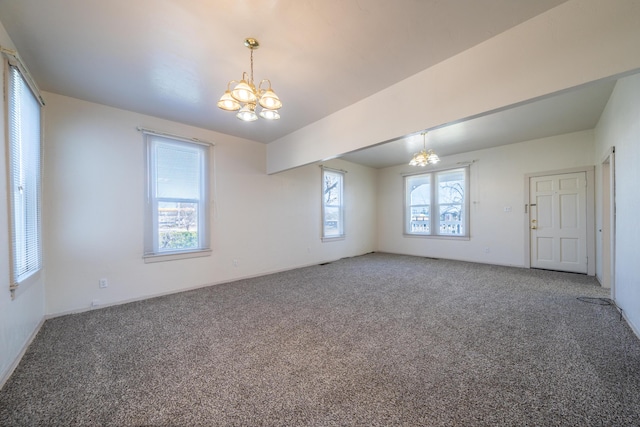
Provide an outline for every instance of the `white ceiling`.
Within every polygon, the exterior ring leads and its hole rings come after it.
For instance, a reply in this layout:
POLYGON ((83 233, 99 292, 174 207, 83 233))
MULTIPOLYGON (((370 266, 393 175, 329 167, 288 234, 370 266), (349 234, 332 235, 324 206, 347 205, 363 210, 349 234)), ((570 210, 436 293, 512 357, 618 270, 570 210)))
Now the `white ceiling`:
MULTIPOLYGON (((37 82, 43 90, 163 118, 265 143, 271 142, 486 40, 565 1, 556 0, 200 0, 0 0, 0 19, 37 82), (249 71, 249 50, 242 45, 245 37, 256 37, 262 45, 254 54, 256 81, 268 77, 284 104, 279 121, 244 123, 216 107, 217 100, 224 91, 229 80, 240 78, 243 71, 249 71)), ((436 142, 443 155, 453 150, 470 149, 473 139, 436 142)), ((468 124, 457 127, 458 131, 478 135, 477 129, 464 129, 468 124)), ((536 112, 527 111, 527 118, 536 112)))

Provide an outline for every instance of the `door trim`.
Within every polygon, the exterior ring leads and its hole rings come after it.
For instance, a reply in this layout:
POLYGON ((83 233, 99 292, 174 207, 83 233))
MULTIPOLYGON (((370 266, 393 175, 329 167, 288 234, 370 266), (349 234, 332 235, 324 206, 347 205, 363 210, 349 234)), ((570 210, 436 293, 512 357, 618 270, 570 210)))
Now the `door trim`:
POLYGON ((586 189, 586 227, 587 261, 587 275, 591 276, 595 276, 596 271, 595 244, 595 177, 595 166, 585 166, 581 167, 547 171, 525 174, 524 185, 523 224, 525 249, 524 252, 524 267, 531 269, 531 248, 529 222, 529 209, 530 183, 531 178, 579 172, 585 172, 587 184, 586 189))
POLYGON ((602 210, 602 224, 600 230, 603 230, 599 237, 601 240, 602 253, 600 254, 602 266, 601 273, 604 275, 598 280, 604 286, 608 280, 610 289, 610 298, 615 301, 616 299, 615 259, 616 237, 616 200, 615 169, 615 146, 611 146, 601 161, 602 181, 602 189, 599 202, 602 210), (606 213, 608 217, 609 230, 605 230, 604 223, 604 217, 606 213), (605 239, 608 240, 609 251, 605 253, 605 239), (607 172, 608 186, 605 190, 605 172, 607 172), (604 277, 607 272, 605 268, 605 262, 608 262, 608 276, 604 277), (607 165, 608 171, 606 170, 604 165, 607 165), (604 197, 606 193, 609 197, 604 197))

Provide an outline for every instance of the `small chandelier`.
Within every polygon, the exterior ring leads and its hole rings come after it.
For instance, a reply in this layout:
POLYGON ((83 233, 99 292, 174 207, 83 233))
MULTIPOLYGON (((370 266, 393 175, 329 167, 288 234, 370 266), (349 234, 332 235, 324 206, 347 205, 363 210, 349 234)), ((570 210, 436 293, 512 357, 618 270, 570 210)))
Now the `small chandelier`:
POLYGON ((227 89, 218 102, 217 106, 222 109, 228 111, 239 111, 236 115, 237 118, 244 121, 254 121, 258 119, 258 115, 263 118, 269 120, 276 120, 280 118, 278 109, 282 107, 281 101, 272 89, 270 80, 266 79, 261 80, 257 88, 254 84, 253 75, 253 51, 259 47, 259 42, 253 38, 247 38, 244 42, 245 46, 250 49, 250 57, 251 63, 250 74, 243 72, 241 81, 232 80, 228 84, 227 89), (256 107, 259 105, 261 108, 257 115, 256 113, 256 107), (262 87, 263 83, 269 84, 264 90, 262 87), (230 89, 234 83, 236 87, 230 89))
POLYGON ((423 137, 423 150, 417 153, 415 153, 412 159, 409 163, 409 165, 414 166, 419 166, 423 167, 429 164, 437 164, 440 160, 437 154, 431 149, 427 150, 426 147, 426 131, 421 134, 423 137))

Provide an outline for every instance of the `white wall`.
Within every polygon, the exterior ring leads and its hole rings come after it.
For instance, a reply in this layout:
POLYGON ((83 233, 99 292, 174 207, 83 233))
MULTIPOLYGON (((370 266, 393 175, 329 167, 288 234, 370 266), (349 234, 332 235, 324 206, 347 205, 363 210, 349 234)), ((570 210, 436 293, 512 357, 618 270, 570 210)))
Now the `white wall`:
POLYGON ((268 145, 268 174, 358 149, 422 130, 459 120, 600 79, 640 68, 640 50, 637 45, 640 38, 640 3, 636 0, 571 0, 476 46, 268 145), (385 108, 386 104, 402 108, 385 108))
POLYGON ((526 216, 524 212, 525 196, 525 174, 559 170, 593 165, 593 131, 583 131, 441 158, 438 168, 456 167, 458 162, 475 161, 470 170, 470 239, 465 241, 431 238, 407 237, 403 235, 403 174, 420 171, 409 166, 399 166, 382 169, 379 174, 378 225, 379 251, 504 265, 525 266, 525 238, 526 216), (505 212, 505 207, 511 207, 511 212, 505 212))
POLYGON ((320 239, 320 167, 311 165, 268 177, 265 172, 265 145, 259 143, 50 93, 44 93, 48 110, 45 129, 45 194, 46 226, 45 245, 47 278, 46 285, 46 313, 52 315, 89 308, 92 300, 99 300, 102 305, 132 300, 365 253, 375 250, 376 207, 375 170, 339 160, 330 161, 331 166, 347 170, 345 191, 348 202, 346 215, 347 239, 323 244, 320 239), (145 264, 142 257, 143 241, 144 148, 142 135, 135 126, 144 127, 215 142, 215 208, 212 214, 212 256, 192 259, 145 264), (109 288, 99 290, 98 279, 108 278, 109 288), (233 259, 238 259, 238 266, 234 268, 233 259))
MULTIPOLYGON (((596 148, 595 153, 598 164, 606 155, 612 146, 615 146, 616 223, 615 266, 615 295, 618 306, 623 309, 628 321, 640 337, 640 258, 638 254, 638 242, 640 242, 640 227, 638 223, 638 215, 640 211, 640 121, 640 75, 634 75, 619 80, 616 85, 595 131, 596 148)), ((597 211, 602 212, 600 197, 597 197, 597 211)), ((602 179, 599 170, 596 174, 597 179, 602 179)))
MULTIPOLYGON (((0 309, 0 387, 4 383, 14 364, 38 328, 44 314, 44 297, 43 280, 44 274, 40 274, 36 281, 18 290, 16 299, 12 300, 9 292, 10 280, 9 230, 6 159, 5 102, 0 102, 0 138, 2 142, 0 150, 0 309)), ((0 24, 0 45, 7 48, 13 48, 13 44, 1 23, 0 24)), ((5 81, 4 64, 0 73, 2 83, 5 81)))

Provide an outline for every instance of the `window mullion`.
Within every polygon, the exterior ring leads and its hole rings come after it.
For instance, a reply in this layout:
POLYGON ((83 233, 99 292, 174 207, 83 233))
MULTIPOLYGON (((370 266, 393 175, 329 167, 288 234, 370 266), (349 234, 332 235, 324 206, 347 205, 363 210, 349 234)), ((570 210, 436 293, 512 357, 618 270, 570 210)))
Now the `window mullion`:
POLYGON ((429 234, 434 235, 438 235, 439 233, 440 218, 439 217, 439 206, 437 202, 438 198, 437 189, 438 191, 437 178, 437 174, 431 173, 430 176, 430 187, 431 185, 430 198, 431 205, 430 212, 430 223, 431 229, 429 234))

